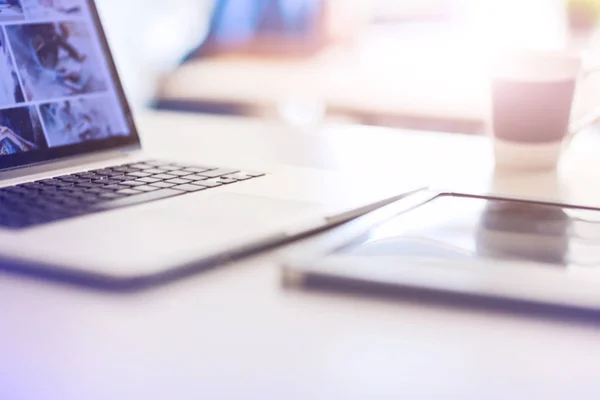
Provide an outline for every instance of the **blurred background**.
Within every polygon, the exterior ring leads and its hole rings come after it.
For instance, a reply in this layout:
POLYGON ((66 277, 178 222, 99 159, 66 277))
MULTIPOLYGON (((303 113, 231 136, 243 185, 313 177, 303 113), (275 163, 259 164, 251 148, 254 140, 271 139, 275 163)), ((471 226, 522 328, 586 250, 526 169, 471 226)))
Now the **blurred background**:
MULTIPOLYGON (((292 125, 314 125, 329 120, 430 130, 479 134, 484 132, 488 109, 490 62, 504 48, 567 49, 581 52, 589 64, 597 63, 600 38, 598 31, 600 0, 168 0, 96 0, 130 101, 136 109, 153 108, 212 114, 243 115, 276 119, 292 125)), ((594 79, 587 83, 579 107, 582 111, 600 103, 600 82, 594 79)))

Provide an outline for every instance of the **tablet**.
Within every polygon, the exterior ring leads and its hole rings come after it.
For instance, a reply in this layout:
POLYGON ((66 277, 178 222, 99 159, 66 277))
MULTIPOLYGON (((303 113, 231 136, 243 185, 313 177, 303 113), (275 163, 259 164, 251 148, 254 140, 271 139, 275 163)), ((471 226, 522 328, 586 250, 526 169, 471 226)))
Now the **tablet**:
POLYGON ((294 286, 303 286, 316 282, 366 284, 370 287, 395 288, 399 291, 419 289, 454 294, 467 295, 600 310, 600 209, 588 207, 515 198, 421 191, 355 220, 318 237, 306 245, 295 250, 283 263, 284 283, 294 286))

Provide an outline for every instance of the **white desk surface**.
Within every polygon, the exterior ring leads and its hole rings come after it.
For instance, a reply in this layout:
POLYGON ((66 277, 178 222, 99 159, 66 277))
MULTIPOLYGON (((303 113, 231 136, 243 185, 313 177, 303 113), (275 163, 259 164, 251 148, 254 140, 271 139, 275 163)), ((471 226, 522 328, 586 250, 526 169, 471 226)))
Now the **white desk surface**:
MULTIPOLYGON (((219 268, 155 290, 129 295, 104 294, 0 274, 0 399, 352 399, 379 398, 528 399, 597 399, 600 392, 600 325, 588 323, 513 316, 509 314, 343 295, 286 291, 279 285, 278 252, 219 268)), ((149 148, 168 141, 169 152, 181 146, 201 162, 220 157, 233 160, 239 157, 288 161, 298 165, 372 170, 374 180, 383 167, 397 171, 398 175, 437 176, 443 183, 481 190, 491 187, 509 193, 565 198, 599 205, 600 139, 588 135, 576 139, 558 174, 531 174, 517 178, 493 175, 486 138, 418 132, 412 133, 377 128, 325 127, 320 130, 289 130, 275 124, 252 121, 150 113, 139 118, 149 148)))

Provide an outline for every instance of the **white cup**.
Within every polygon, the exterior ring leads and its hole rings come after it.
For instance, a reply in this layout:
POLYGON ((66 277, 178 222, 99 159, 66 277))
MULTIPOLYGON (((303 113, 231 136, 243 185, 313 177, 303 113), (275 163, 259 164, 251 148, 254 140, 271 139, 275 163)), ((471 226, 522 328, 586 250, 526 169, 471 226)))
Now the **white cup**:
POLYGON ((502 55, 496 62, 492 83, 491 133, 494 141, 494 152, 497 167, 516 169, 550 169, 556 167, 566 139, 572 130, 571 115, 572 106, 578 82, 592 71, 584 72, 582 68, 582 62, 579 56, 562 52, 540 52, 529 51, 502 55))

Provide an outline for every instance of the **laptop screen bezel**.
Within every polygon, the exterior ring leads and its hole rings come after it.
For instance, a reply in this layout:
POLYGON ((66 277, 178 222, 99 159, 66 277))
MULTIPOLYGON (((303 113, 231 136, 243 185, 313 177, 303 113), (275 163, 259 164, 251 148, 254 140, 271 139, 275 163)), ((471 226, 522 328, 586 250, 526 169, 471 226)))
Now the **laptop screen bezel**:
POLYGON ((0 156, 0 173, 9 170, 27 167, 73 156, 81 156, 111 150, 117 150, 123 148, 133 150, 141 148, 141 143, 130 106, 128 102, 105 34, 96 5, 94 0, 86 0, 93 24, 91 28, 96 31, 102 54, 107 65, 110 79, 118 99, 118 103, 125 119, 129 132, 128 136, 116 136, 102 140, 90 141, 69 145, 8 155, 0 156))

